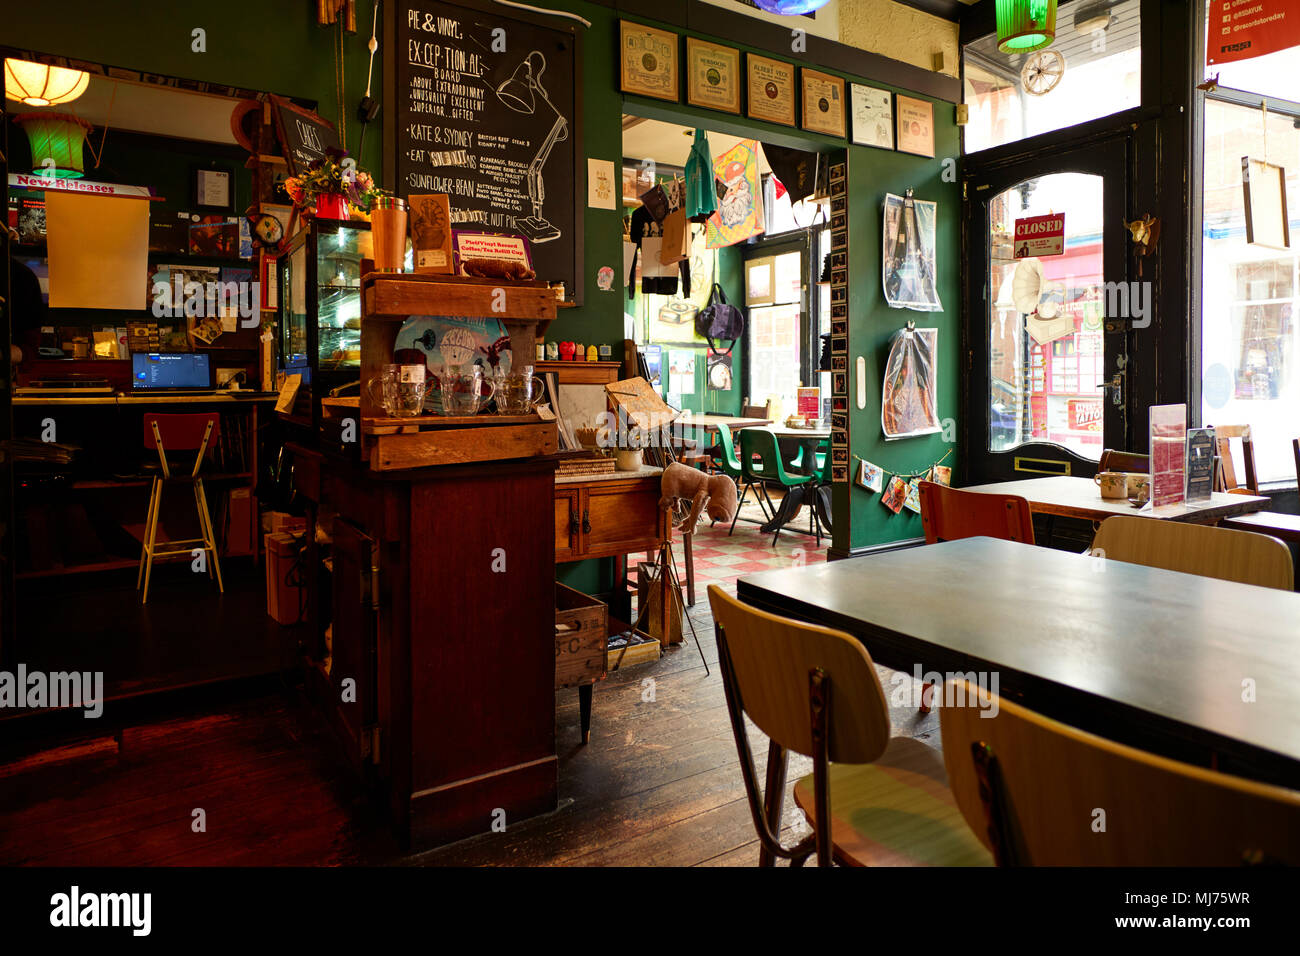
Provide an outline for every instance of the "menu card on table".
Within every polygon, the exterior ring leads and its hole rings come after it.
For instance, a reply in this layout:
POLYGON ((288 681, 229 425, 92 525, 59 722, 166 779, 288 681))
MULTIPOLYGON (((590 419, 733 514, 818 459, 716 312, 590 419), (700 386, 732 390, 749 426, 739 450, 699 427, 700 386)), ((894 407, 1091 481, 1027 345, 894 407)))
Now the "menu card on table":
POLYGON ((1151 503, 1154 514, 1175 510, 1184 503, 1186 492, 1186 404, 1151 406, 1150 414, 1151 503))
POLYGON ((1211 499, 1214 470, 1215 433, 1213 428, 1188 429, 1186 445, 1186 498, 1187 502, 1207 501, 1211 499))

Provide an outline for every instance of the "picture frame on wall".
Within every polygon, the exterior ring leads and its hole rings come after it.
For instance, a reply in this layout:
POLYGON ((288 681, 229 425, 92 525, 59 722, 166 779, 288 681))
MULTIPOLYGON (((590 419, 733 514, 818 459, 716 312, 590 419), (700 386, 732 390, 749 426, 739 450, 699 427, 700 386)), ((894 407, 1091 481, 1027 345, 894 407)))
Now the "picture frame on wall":
POLYGON ((686 43, 686 99, 688 104, 734 114, 741 113, 741 97, 740 50, 688 36, 686 43))
POLYGON ((850 112, 852 125, 851 136, 853 143, 893 151, 895 143, 895 128, 893 112, 893 94, 888 90, 854 83, 850 85, 850 112))
POLYGON ((620 19, 620 89, 624 92, 675 102, 680 100, 679 36, 675 33, 620 19))
POLYGON ((747 114, 749 118, 793 127, 797 125, 796 110, 795 65, 752 53, 746 53, 747 114))
POLYGON ((895 106, 897 137, 897 151, 933 158, 935 154, 933 103, 899 94, 895 98, 895 106))
POLYGON ((234 209, 234 174, 232 169, 225 167, 194 166, 191 171, 191 200, 194 208, 230 212, 234 209))
POLYGON ((845 81, 839 77, 804 67, 801 72, 802 108, 802 129, 841 138, 846 137, 845 81))

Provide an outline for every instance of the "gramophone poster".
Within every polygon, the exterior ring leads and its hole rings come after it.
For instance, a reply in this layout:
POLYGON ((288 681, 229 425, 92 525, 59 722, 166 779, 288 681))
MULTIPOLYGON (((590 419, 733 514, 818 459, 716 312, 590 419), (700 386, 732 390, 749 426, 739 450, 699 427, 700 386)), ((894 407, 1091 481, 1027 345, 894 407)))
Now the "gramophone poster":
POLYGON ((384 11, 388 35, 380 47, 392 53, 383 57, 387 90, 383 113, 386 168, 383 180, 400 196, 443 193, 449 197, 451 228, 521 236, 527 238, 539 279, 561 282, 579 298, 587 285, 579 265, 582 243, 574 240, 587 195, 585 157, 578 151, 581 117, 575 94, 575 52, 581 42, 572 24, 539 22, 531 15, 496 6, 488 12, 447 0, 424 0, 384 11))
POLYGON ((905 308, 921 311, 943 311, 936 287, 936 245, 937 203, 914 199, 909 192, 907 196, 887 194, 884 202, 882 248, 882 283, 887 303, 891 308, 905 308))

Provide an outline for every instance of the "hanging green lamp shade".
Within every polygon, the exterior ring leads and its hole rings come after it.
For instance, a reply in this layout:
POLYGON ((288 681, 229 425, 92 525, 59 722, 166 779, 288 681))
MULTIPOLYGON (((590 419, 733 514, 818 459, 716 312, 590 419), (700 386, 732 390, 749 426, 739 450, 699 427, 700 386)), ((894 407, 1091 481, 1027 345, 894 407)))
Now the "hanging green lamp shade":
POLYGON ((1027 53, 1049 46, 1055 39, 1056 28, 1057 0, 996 0, 996 14, 998 51, 1007 54, 1027 53))
POLYGON ((15 115, 14 121, 22 126, 28 137, 32 159, 33 175, 43 175, 58 179, 76 179, 84 176, 83 148, 90 125, 76 116, 66 114, 41 112, 15 115))

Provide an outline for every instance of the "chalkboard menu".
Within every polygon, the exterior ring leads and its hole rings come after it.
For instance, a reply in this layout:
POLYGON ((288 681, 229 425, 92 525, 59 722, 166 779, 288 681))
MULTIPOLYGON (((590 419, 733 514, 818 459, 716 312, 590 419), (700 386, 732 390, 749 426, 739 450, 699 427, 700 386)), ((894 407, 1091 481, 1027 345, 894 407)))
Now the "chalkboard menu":
POLYGON ((313 161, 324 158, 328 149, 338 149, 340 144, 334 127, 315 113, 299 107, 282 97, 272 95, 275 123, 284 154, 292 174, 297 175, 305 171, 313 161))
POLYGON ((582 301, 582 205, 585 194, 585 164, 580 162, 580 70, 575 29, 555 20, 470 0, 395 3, 385 11, 385 183, 398 195, 448 193, 453 227, 523 235, 529 240, 538 278, 565 283, 566 291, 582 301))

